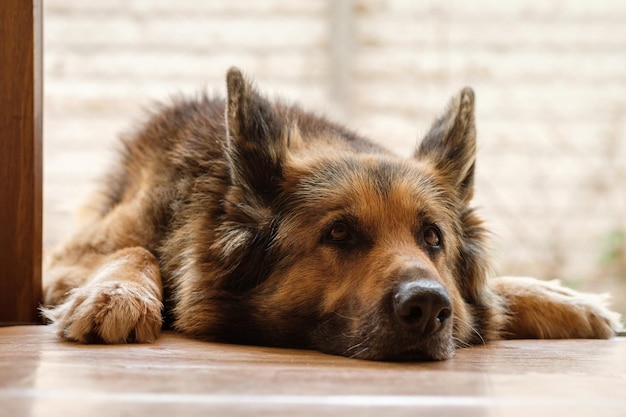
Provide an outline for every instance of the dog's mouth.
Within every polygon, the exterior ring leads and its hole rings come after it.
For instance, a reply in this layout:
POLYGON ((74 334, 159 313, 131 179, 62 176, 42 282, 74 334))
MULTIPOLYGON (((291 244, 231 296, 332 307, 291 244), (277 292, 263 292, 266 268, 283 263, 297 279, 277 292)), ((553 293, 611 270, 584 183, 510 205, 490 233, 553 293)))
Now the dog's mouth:
POLYGON ((454 353, 454 349, 446 346, 439 346, 433 349, 426 349, 421 346, 395 352, 390 352, 382 350, 370 350, 354 355, 344 355, 356 359, 378 361, 401 362, 423 362, 440 361, 450 359, 454 353))
POLYGON ((344 355, 353 358, 365 360, 399 362, 421 362, 440 361, 450 359, 454 354, 455 348, 454 344, 445 337, 434 337, 417 342, 409 343, 394 343, 388 338, 383 339, 384 343, 370 343, 358 352, 344 355), (407 348, 398 347, 403 345, 407 348))
POLYGON ((452 320, 446 321, 440 328, 433 332, 425 332, 412 326, 403 324, 391 319, 389 314, 383 314, 378 310, 373 310, 358 320, 347 321, 337 319, 344 316, 333 316, 331 320, 325 321, 325 325, 317 328, 319 332, 313 332, 313 338, 312 347, 323 352, 363 360, 399 362, 422 362, 447 360, 453 357, 456 346, 454 342, 452 320))
POLYGON ((439 361, 450 359, 453 355, 453 350, 444 348, 437 349, 433 351, 426 351, 420 348, 411 348, 401 352, 394 357, 390 359, 390 361, 399 362, 416 362, 439 361))
POLYGON ((379 327, 378 332, 369 333, 366 337, 369 342, 369 352, 372 360, 378 360, 398 362, 415 362, 438 361, 450 359, 454 354, 456 346, 453 340, 452 330, 452 326, 445 326, 442 330, 434 334, 426 336, 418 336, 409 331, 399 331, 393 328, 386 331, 381 331, 379 327))

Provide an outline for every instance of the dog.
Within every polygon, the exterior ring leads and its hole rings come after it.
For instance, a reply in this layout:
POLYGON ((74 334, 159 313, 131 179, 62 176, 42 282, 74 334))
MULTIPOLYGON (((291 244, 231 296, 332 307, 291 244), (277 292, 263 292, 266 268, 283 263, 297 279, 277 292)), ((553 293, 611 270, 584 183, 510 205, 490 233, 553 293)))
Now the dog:
POLYGON ((608 309, 606 296, 579 293, 552 281, 515 277, 491 278, 487 230, 471 205, 474 188, 476 145, 473 90, 466 88, 453 98, 408 159, 399 157, 341 125, 283 102, 267 100, 238 68, 229 69, 226 100, 203 96, 177 99, 170 105, 160 105, 140 128, 124 138, 119 160, 88 207, 84 222, 74 235, 51 254, 46 270, 43 313, 63 339, 84 343, 154 342, 163 326, 193 338, 219 342, 311 349, 358 359, 399 361, 444 360, 452 357, 457 348, 504 338, 611 338, 620 326, 620 316, 608 309))

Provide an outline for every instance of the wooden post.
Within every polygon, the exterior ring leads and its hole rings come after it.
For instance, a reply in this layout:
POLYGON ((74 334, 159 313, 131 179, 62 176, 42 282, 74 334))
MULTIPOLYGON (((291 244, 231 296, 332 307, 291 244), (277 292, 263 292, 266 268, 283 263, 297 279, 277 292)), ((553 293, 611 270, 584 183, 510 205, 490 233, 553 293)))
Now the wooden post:
POLYGON ((42 0, 0 0, 0 324, 34 323, 39 321, 37 309, 41 299, 42 223, 42 57, 42 0))

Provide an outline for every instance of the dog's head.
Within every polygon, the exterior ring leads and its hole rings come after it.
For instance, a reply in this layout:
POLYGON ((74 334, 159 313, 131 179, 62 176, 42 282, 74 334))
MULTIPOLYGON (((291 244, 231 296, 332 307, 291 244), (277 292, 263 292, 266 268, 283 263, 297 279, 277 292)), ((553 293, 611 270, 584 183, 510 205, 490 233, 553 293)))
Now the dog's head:
POLYGON ((488 330, 490 296, 485 284, 488 266, 485 245, 485 231, 469 205, 473 192, 476 147, 473 92, 466 88, 455 97, 421 142, 412 158, 404 159, 390 155, 340 127, 290 107, 273 104, 260 95, 237 69, 230 69, 227 78, 228 95, 226 114, 228 137, 226 153, 230 169, 231 188, 225 199, 226 214, 213 248, 228 267, 214 284, 221 297, 235 300, 220 320, 222 339, 272 345, 305 347, 356 358, 384 360, 449 359, 456 346, 474 343, 488 330))

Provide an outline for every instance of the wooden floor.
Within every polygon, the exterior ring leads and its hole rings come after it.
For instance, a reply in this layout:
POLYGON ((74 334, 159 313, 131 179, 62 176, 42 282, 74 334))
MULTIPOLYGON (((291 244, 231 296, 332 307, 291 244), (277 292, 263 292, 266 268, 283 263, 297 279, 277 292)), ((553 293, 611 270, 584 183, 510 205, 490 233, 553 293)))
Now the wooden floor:
POLYGON ((249 415, 270 416, 518 416, 559 415, 626 416, 626 338, 603 341, 576 340, 568 341, 508 341, 458 351, 454 360, 433 363, 375 363, 325 355, 314 352, 213 344, 189 340, 167 332, 153 345, 83 346, 59 341, 46 326, 0 328, 0 417, 30 416, 95 417, 107 415, 142 416, 233 416, 249 415))

